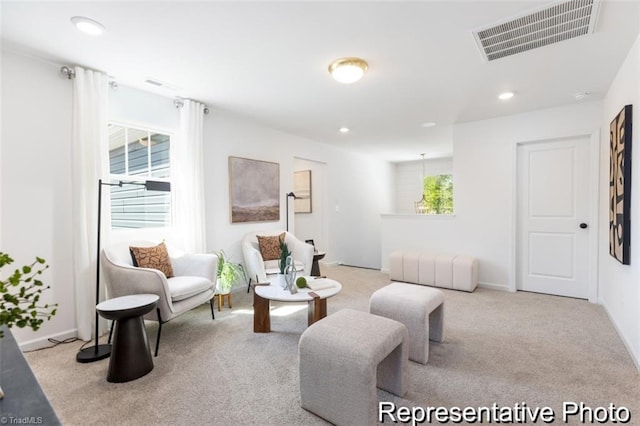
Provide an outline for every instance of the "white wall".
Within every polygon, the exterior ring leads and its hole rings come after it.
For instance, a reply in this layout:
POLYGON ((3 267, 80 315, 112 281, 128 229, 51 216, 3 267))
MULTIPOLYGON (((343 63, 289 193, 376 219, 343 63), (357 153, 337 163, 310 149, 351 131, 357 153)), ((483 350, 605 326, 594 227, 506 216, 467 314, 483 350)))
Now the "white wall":
POLYGON ((329 199, 328 203, 331 213, 329 222, 330 248, 336 253, 334 257, 330 257, 328 252, 326 259, 335 259, 347 265, 367 267, 377 269, 381 268, 381 213, 391 211, 393 204, 392 192, 394 185, 393 165, 389 163, 360 156, 350 151, 337 150, 331 150, 331 159, 328 164, 329 199))
MULTIPOLYGON (((322 210, 326 218, 328 238, 323 248, 327 253, 325 261, 337 261, 360 266, 380 267, 380 213, 391 209, 392 167, 389 163, 369 158, 338 148, 288 134, 262 126, 242 117, 227 112, 214 110, 205 120, 204 138, 205 176, 205 190, 207 218, 207 246, 209 250, 223 249, 236 261, 242 261, 240 241, 247 232, 254 230, 273 230, 285 228, 285 194, 293 189, 293 175, 295 158, 303 158, 326 164, 326 203, 314 207, 322 210), (278 222, 243 223, 231 224, 229 208, 228 156, 234 156, 276 162, 280 165, 281 216, 278 222)), ((290 230, 295 231, 292 226, 294 221, 290 221, 290 230)))
MULTIPOLYGON (((13 328, 13 333, 18 341, 26 348, 31 340, 52 337, 62 339, 75 334, 75 307, 72 274, 71 201, 71 158, 72 82, 60 75, 59 70, 60 66, 3 50, 2 55, 2 156, 0 165, 1 199, 0 198, 2 245, 0 249, 10 254, 15 260, 14 266, 20 266, 33 260, 36 255, 45 258, 50 266, 49 270, 43 274, 42 281, 52 287, 42 295, 45 302, 57 302, 59 306, 57 315, 50 321, 44 323, 37 334, 28 329, 13 328)), ((2 277, 8 272, 3 269, 2 277)))
MULTIPOLYGON (((408 214, 415 213, 415 202, 420 200, 421 195, 423 192, 423 161, 415 161, 395 163, 395 213, 408 214)), ((424 160, 424 176, 429 176, 447 174, 453 174, 453 157, 445 157, 447 158, 429 159, 424 160)))
POLYGON ((178 133, 180 126, 180 110, 174 106, 173 102, 174 98, 163 96, 121 85, 116 89, 109 88, 109 120, 141 125, 151 128, 161 130, 166 130, 172 133, 178 133))
POLYGON ((640 36, 634 44, 629 54, 610 87, 603 103, 603 113, 601 119, 600 217, 599 268, 599 293, 600 299, 634 359, 640 369, 640 221, 638 221, 640 208, 640 154, 640 129, 637 125, 640 121, 640 36), (630 265, 623 265, 610 256, 608 247, 609 215, 608 205, 609 195, 609 124, 624 106, 629 104, 633 105, 631 208, 631 254, 630 265))
POLYGON ((506 289, 514 286, 513 255, 513 212, 515 188, 515 151, 516 143, 580 135, 590 135, 600 127, 601 105, 598 101, 568 106, 456 125, 454 131, 453 177, 454 181, 454 216, 450 218, 416 218, 411 215, 388 215, 383 218, 382 239, 382 264, 384 269, 388 268, 388 256, 394 250, 417 249, 426 248, 471 255, 479 259, 479 281, 486 285, 506 289))

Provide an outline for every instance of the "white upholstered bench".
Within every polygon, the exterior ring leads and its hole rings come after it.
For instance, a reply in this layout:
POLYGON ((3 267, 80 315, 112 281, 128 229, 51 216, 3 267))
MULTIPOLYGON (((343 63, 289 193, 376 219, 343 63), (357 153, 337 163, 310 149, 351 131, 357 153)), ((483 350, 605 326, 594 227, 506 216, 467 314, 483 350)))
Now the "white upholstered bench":
POLYGON ((409 351, 408 330, 402 323, 390 319, 351 309, 343 309, 311 325, 302 335, 299 342, 299 372, 301 404, 303 408, 337 425, 376 425, 378 399, 376 386, 399 396, 405 396, 408 386, 408 355, 409 351))
POLYGON ((390 255, 389 275, 391 280, 458 290, 473 292, 477 286, 478 280, 478 261, 471 256, 442 254, 428 251, 397 251, 390 255))
POLYGON ((370 300, 370 313, 392 319, 401 322, 407 327, 409 334, 409 359, 423 364, 427 363, 429 355, 429 340, 442 343, 444 339, 444 293, 437 289, 404 283, 392 283, 374 292, 370 300))

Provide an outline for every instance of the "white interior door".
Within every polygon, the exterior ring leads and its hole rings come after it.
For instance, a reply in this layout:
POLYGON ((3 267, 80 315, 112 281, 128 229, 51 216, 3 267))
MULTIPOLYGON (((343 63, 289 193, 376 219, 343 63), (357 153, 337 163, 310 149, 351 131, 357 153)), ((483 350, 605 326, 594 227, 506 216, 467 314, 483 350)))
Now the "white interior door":
POLYGON ((587 299, 589 295, 589 232, 596 232, 589 227, 589 195, 588 191, 590 179, 589 137, 518 145, 518 289, 528 291, 587 299))

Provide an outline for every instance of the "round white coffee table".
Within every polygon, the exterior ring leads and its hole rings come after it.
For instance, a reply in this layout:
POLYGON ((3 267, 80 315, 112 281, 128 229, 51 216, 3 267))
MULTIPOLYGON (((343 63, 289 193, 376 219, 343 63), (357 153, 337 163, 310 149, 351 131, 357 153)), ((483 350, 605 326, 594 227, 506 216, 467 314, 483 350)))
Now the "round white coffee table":
POLYGON ((334 296, 342 289, 342 284, 332 279, 304 276, 313 287, 314 285, 319 288, 315 290, 308 288, 298 289, 298 293, 292 294, 280 286, 275 279, 268 284, 258 284, 254 285, 254 332, 270 333, 270 300, 285 302, 308 302, 308 326, 327 316, 327 298, 334 296))

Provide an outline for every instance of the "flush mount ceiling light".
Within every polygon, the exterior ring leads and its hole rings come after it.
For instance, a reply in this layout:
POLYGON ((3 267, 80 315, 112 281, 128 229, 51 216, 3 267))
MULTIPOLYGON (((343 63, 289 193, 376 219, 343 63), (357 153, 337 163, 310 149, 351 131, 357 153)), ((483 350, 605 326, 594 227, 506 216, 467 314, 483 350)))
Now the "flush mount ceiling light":
POLYGON ((77 29, 87 34, 94 35, 101 35, 105 30, 104 26, 98 22, 89 18, 79 16, 75 16, 71 18, 71 22, 75 25, 77 29))
POLYGON ((425 122, 421 124, 422 127, 427 128, 433 127, 437 125, 436 124, 435 122, 425 122))
POLYGON ((501 100, 506 100, 510 99, 515 95, 514 92, 506 92, 502 93, 497 97, 501 100))
POLYGON ((340 83, 348 84, 353 83, 361 79, 368 68, 368 64, 362 59, 355 57, 348 57, 342 58, 336 60, 329 65, 328 69, 333 78, 340 83))
POLYGON ((350 130, 349 128, 345 127, 341 127, 339 130, 339 132, 344 134, 349 132, 350 130))

